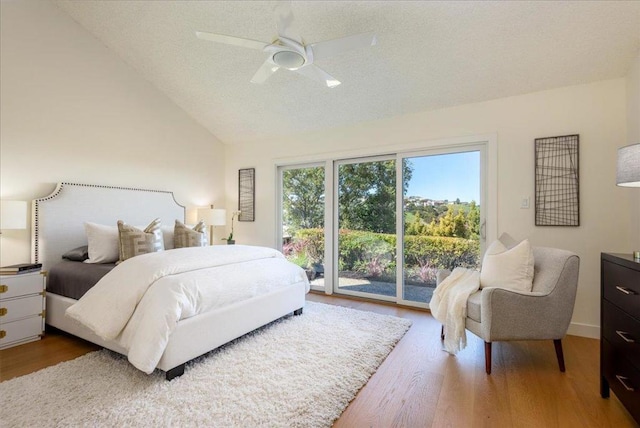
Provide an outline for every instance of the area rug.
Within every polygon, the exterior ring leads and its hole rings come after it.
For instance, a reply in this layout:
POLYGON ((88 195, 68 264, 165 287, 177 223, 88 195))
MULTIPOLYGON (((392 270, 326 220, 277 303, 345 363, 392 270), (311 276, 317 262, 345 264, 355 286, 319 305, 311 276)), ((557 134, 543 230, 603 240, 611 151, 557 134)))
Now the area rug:
POLYGON ((44 426, 185 426, 247 427, 330 427, 410 327, 410 320, 307 301, 303 315, 286 317, 232 342, 188 364, 184 375, 169 382, 159 370, 149 376, 133 368, 123 357, 106 350, 93 352, 79 358, 24 376, 0 383, 0 425, 4 427, 44 426))

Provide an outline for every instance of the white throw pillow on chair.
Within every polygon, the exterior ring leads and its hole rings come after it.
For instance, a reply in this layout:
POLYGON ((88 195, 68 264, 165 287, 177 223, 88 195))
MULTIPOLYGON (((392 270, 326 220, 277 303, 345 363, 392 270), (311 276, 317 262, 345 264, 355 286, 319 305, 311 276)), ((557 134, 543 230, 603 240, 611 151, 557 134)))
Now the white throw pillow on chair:
POLYGON ((494 241, 489 247, 486 252, 483 261, 480 276, 480 288, 495 287, 527 292, 531 292, 534 273, 534 257, 530 242, 526 239, 509 249, 499 240, 494 241))

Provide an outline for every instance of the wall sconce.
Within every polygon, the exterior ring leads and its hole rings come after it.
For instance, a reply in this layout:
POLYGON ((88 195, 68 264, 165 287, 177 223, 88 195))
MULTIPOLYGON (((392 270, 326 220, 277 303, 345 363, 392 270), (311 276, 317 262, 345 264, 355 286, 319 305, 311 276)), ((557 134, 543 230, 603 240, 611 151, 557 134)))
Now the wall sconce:
POLYGON ((199 208, 197 211, 198 221, 203 220, 210 228, 210 235, 209 239, 210 245, 213 245, 213 226, 222 226, 226 225, 226 209, 214 209, 212 204, 209 208, 199 208))
POLYGON ((6 230, 27 229, 27 202, 25 201, 2 200, 0 203, 0 230, 6 230))

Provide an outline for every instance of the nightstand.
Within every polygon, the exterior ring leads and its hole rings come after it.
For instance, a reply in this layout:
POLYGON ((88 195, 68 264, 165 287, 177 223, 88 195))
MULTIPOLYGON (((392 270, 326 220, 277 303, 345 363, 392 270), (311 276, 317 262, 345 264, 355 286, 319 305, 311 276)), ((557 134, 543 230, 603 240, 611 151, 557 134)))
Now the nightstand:
POLYGON ((0 349, 6 348, 37 340, 43 335, 45 318, 45 276, 40 272, 0 276, 0 349))

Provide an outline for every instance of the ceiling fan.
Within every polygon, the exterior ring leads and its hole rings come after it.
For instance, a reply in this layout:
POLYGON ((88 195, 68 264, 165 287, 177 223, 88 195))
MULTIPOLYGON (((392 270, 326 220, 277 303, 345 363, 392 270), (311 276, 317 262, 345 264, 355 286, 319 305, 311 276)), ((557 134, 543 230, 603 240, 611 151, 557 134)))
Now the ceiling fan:
POLYGON ((292 27, 293 17, 290 6, 290 2, 280 2, 275 9, 277 25, 277 36, 274 41, 270 43, 224 35, 197 31, 196 35, 199 39, 244 47, 253 49, 262 50, 268 54, 266 60, 251 79, 252 83, 262 83, 280 68, 296 72, 313 80, 320 81, 330 88, 338 86, 342 83, 314 64, 315 60, 321 60, 340 53, 375 45, 377 41, 374 33, 370 32, 317 43, 305 44, 303 40, 292 27))

